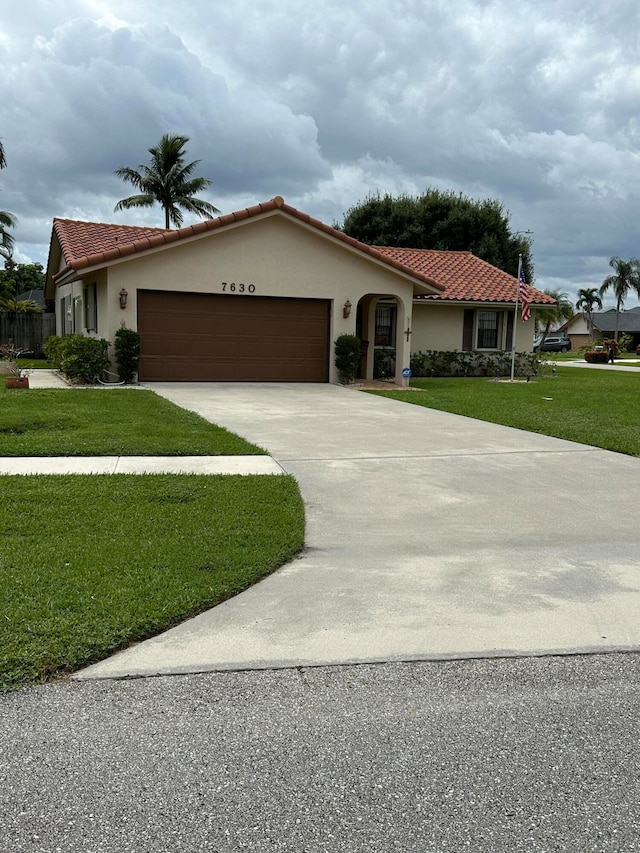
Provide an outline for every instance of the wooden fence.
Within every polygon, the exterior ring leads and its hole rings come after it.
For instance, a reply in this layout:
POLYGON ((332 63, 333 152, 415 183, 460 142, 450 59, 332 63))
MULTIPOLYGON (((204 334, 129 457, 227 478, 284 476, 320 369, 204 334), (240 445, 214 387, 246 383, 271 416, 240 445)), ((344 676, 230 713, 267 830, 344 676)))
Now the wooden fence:
POLYGON ((47 338, 55 333, 55 313, 22 313, 0 312, 0 343, 6 343, 11 340, 17 345, 28 350, 30 357, 43 359, 44 355, 42 347, 47 338))

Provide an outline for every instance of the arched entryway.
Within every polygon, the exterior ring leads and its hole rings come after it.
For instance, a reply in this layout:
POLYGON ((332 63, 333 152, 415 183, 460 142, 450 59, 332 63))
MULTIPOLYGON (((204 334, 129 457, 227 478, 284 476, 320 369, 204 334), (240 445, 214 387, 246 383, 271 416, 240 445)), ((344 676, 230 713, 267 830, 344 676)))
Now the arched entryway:
POLYGON ((411 315, 412 303, 405 303, 399 296, 383 294, 367 294, 359 300, 356 313, 356 334, 362 343, 361 352, 360 379, 374 379, 377 351, 379 366, 381 361, 381 354, 392 356, 387 359, 389 366, 385 371, 390 379, 395 379, 397 384, 402 384, 402 370, 410 364, 411 315))

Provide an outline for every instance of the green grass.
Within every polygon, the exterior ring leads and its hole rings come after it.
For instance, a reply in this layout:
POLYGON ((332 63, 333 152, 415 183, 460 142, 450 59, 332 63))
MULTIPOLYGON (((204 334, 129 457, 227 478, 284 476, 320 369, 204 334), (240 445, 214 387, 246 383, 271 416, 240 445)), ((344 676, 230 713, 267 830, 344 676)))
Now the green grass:
POLYGON ((496 382, 485 379, 414 379, 410 384, 421 391, 391 392, 370 392, 411 403, 586 444, 640 457, 640 374, 558 367, 556 376, 536 377, 529 383, 496 382))
POLYGON ((243 590, 291 558, 303 546, 304 512, 296 482, 289 476, 220 477, 160 475, 146 476, 105 475, 101 476, 35 476, 2 478, 4 512, 0 518, 0 687, 9 688, 67 673, 96 661, 136 640, 144 639, 243 590))
POLYGON ((260 454, 264 451, 193 413, 181 409, 150 391, 134 389, 54 389, 21 391, 7 390, 1 385, 0 390, 0 456, 160 455, 243 455, 260 454))

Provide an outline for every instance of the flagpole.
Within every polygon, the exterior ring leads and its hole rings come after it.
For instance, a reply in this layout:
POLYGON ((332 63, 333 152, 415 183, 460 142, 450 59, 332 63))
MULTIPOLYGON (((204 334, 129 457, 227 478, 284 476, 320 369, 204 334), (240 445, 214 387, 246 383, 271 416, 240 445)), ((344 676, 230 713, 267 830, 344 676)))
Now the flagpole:
POLYGON ((517 330, 520 285, 522 266, 522 254, 519 254, 516 293, 512 339, 511 370, 510 379, 513 383, 515 371, 516 334, 517 330))

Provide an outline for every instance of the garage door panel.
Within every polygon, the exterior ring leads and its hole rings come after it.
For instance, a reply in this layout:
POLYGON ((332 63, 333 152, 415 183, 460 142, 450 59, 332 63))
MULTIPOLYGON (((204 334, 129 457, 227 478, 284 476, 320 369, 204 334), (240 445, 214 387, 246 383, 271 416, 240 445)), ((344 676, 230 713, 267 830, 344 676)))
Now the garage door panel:
POLYGON ((328 300, 299 299, 144 291, 138 291, 138 325, 141 336, 140 378, 145 381, 298 381, 321 382, 328 380, 329 332, 330 304, 328 300))

